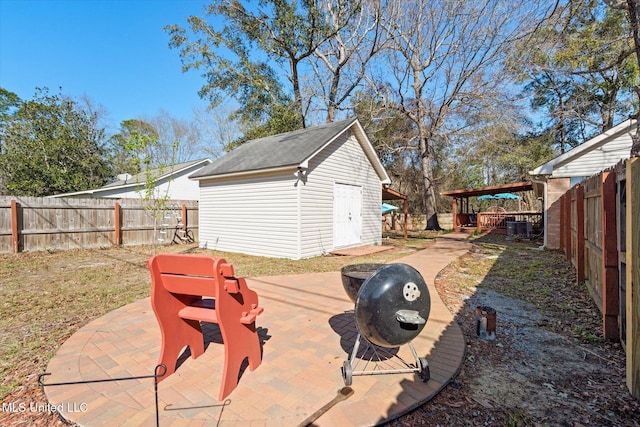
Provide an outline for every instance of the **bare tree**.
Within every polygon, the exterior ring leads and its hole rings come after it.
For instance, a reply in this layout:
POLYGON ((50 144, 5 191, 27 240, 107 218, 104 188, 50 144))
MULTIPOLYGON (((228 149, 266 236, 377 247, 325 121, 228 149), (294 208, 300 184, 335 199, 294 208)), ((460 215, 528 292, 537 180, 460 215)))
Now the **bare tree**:
MULTIPOLYGON (((611 7, 626 10, 628 19, 632 30, 636 57, 640 65, 640 0, 605 0, 605 3, 611 7)), ((640 157, 640 120, 638 120, 638 116, 640 113, 636 113, 636 132, 632 136, 632 141, 633 141, 630 153, 630 157, 640 157)), ((635 88, 636 93, 640 100, 640 84, 637 84, 635 88)))
POLYGON ((327 112, 326 121, 333 122, 336 117, 336 112, 365 78, 368 65, 380 49, 382 45, 380 38, 380 0, 342 0, 338 1, 322 0, 319 6, 321 13, 332 36, 322 44, 315 49, 311 62, 316 80, 314 97, 319 98, 327 112))
POLYGON ((242 134, 242 130, 241 125, 238 121, 233 119, 233 110, 226 102, 213 107, 195 111, 195 120, 199 127, 202 140, 201 147, 202 152, 212 159, 219 157, 229 150, 232 145, 242 134))
POLYGON ((390 41, 386 56, 387 68, 394 81, 386 86, 396 99, 395 103, 415 125, 416 132, 415 141, 421 157, 427 229, 439 229, 433 164, 435 144, 453 130, 466 127, 464 116, 468 111, 490 107, 494 101, 494 92, 501 77, 500 63, 505 53, 519 37, 547 15, 552 8, 549 1, 542 0, 517 3, 507 0, 389 0, 383 4, 384 13, 381 23, 390 41))
POLYGON ((157 137, 157 143, 150 148, 153 161, 153 166, 162 165, 168 165, 190 161, 203 156, 202 135, 202 131, 197 120, 188 120, 175 117, 165 110, 161 110, 155 116, 147 117, 141 119, 148 124, 156 131, 157 137))

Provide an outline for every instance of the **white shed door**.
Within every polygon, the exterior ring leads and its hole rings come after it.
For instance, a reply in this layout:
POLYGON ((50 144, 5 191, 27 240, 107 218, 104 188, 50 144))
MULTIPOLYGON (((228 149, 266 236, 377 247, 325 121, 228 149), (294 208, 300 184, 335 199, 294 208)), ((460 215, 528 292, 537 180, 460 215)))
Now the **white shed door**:
POLYGON ((334 247, 341 247, 354 245, 361 242, 362 216, 362 186, 334 183, 334 247))

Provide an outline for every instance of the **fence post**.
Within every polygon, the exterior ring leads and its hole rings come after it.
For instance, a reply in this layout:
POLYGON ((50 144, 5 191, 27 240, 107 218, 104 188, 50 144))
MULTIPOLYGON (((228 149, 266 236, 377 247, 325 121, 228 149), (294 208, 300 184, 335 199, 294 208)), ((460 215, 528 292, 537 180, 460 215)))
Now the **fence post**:
POLYGON ((181 215, 182 213, 182 218, 183 230, 187 230, 187 208, 185 204, 182 204, 181 215))
MULTIPOLYGON (((566 209, 566 203, 565 198, 566 200, 567 192, 561 196, 559 200, 560 208, 559 233, 559 249, 566 254, 566 239, 565 235, 566 209)), ((547 231, 549 228, 547 225, 547 231)))
POLYGON ((122 243, 121 217, 121 207, 119 203, 115 201, 114 208, 114 242, 116 246, 120 246, 122 243))
POLYGON ((585 281, 585 232, 584 203, 584 186, 579 184, 576 188, 576 258, 575 262, 576 270, 576 279, 578 283, 585 281))
POLYGON ((12 241, 12 249, 14 253, 19 253, 19 220, 18 211, 19 205, 14 198, 14 200, 11 200, 11 219, 12 241))
POLYGON ((572 190, 568 190, 565 194, 566 197, 565 202, 565 224, 564 228, 565 236, 565 258, 567 261, 571 261, 572 242, 571 238, 572 232, 571 228, 572 218, 572 190))
POLYGON ((602 270, 603 274, 602 283, 602 296, 603 300, 602 304, 603 314, 603 334, 606 339, 619 339, 618 319, 619 311, 619 283, 617 237, 616 212, 616 174, 612 172, 603 172, 601 176, 601 200, 602 222, 602 270))
POLYGON ((640 398, 640 260, 640 157, 627 160, 626 171, 626 195, 627 199, 626 212, 626 306, 626 336, 627 340, 626 347, 626 373, 627 385, 633 397, 640 398))

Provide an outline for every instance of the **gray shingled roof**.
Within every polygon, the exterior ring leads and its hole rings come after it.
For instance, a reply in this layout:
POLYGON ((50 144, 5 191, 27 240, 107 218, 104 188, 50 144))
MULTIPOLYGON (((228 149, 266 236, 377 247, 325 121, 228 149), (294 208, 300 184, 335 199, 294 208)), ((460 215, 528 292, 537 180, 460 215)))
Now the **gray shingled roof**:
POLYGON ((124 185, 146 183, 148 174, 153 180, 159 179, 165 176, 171 175, 181 171, 193 165, 207 161, 209 159, 200 159, 181 163, 170 166, 166 166, 161 169, 154 169, 148 172, 142 172, 133 176, 125 181, 126 180, 119 180, 99 188, 101 189, 108 189, 121 187, 124 185))
POLYGON ((253 171, 298 165, 310 157, 327 143, 354 123, 356 118, 327 124, 249 141, 241 145, 190 176, 190 178, 199 178, 240 172, 253 171))

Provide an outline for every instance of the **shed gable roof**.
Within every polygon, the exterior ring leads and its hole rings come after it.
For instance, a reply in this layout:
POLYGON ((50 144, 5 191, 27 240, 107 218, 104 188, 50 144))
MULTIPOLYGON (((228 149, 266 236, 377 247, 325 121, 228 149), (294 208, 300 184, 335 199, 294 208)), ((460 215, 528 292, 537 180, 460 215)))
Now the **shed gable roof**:
POLYGON ((191 175, 191 179, 200 179, 240 173, 247 173, 291 167, 305 166, 308 161, 337 137, 350 128, 356 126, 355 132, 367 156, 372 163, 382 181, 389 180, 374 150, 356 118, 345 120, 258 139, 246 142, 197 172, 191 175))
POLYGON ((623 134, 635 128, 635 120, 629 119, 594 137, 580 145, 558 156, 546 163, 529 172, 530 175, 536 176, 553 174, 554 170, 560 166, 577 160, 596 149, 614 140, 623 134))

